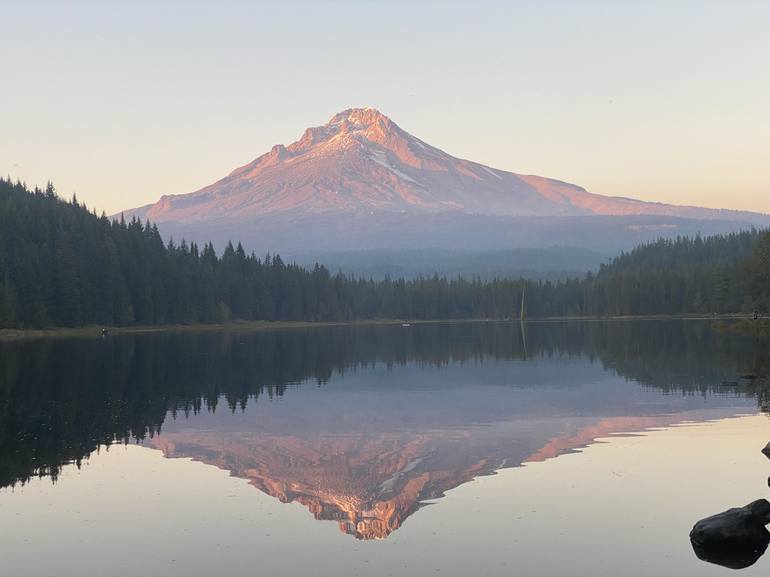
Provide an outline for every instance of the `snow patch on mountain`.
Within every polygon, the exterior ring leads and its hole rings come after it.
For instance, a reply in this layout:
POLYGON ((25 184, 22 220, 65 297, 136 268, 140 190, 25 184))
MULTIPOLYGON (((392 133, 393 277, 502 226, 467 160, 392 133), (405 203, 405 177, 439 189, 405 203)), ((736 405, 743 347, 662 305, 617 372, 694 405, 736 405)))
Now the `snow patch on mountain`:
POLYGON ((372 150, 370 153, 370 157, 373 161, 382 166, 403 180, 417 184, 420 184, 408 175, 392 166, 387 157, 386 152, 379 150, 372 150))
POLYGON ((489 174, 494 177, 500 180, 502 180, 502 176, 501 176, 496 172, 488 167, 484 166, 482 166, 483 170, 484 170, 489 174))

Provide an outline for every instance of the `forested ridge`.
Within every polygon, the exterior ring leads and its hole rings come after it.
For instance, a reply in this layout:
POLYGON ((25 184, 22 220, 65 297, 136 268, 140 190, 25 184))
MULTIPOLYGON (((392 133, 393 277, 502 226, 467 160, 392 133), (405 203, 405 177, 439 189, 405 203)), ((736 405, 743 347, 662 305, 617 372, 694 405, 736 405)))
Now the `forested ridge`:
POLYGON ((279 255, 248 255, 241 245, 229 244, 220 256, 210 244, 164 243, 156 225, 98 216, 76 201, 61 200, 50 183, 45 189, 28 190, 23 184, 0 179, 0 328, 37 328, 61 326, 187 324, 225 322, 232 319, 329 321, 386 318, 396 319, 503 318, 518 316, 523 292, 528 316, 611 315, 745 312, 770 309, 770 234, 753 231, 706 238, 662 240, 624 254, 582 279, 559 282, 543 282, 514 279, 447 279, 436 275, 409 280, 387 278, 380 281, 333 274, 321 265, 305 268, 284 262, 279 255))

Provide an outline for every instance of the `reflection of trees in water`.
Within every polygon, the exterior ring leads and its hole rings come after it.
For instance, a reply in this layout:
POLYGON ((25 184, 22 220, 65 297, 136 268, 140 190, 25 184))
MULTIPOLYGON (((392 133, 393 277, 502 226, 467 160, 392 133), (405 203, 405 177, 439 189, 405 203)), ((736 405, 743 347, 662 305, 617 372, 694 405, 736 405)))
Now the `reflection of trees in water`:
POLYGON ((249 399, 283 394, 289 386, 309 381, 321 384, 336 375, 381 363, 394 367, 411 363, 440 367, 455 362, 544 358, 561 355, 598 359, 607 368, 624 377, 667 392, 699 394, 728 392, 756 396, 760 403, 767 404, 767 380, 759 379, 736 386, 723 387, 723 381, 736 381, 741 373, 769 374, 769 349, 748 336, 717 333, 704 322, 574 322, 529 324, 524 332, 518 323, 419 325, 406 329, 399 327, 340 327, 245 334, 193 333, 118 337, 101 340, 54 340, 7 343, 0 346, 0 487, 22 482, 34 475, 56 476, 62 464, 81 461, 100 445, 157 435, 167 415, 213 410, 224 401, 230 410, 244 410, 249 399))
POLYGON ((668 322, 640 321, 627 323, 608 323, 599 330, 593 330, 587 340, 596 355, 606 368, 614 370, 618 375, 650 387, 673 393, 717 393, 736 390, 732 384, 726 387, 724 383, 738 383, 742 392, 747 392, 748 382, 740 383, 740 374, 756 372, 760 366, 767 364, 768 352, 750 337, 729 333, 721 333, 712 329, 708 322, 668 322))

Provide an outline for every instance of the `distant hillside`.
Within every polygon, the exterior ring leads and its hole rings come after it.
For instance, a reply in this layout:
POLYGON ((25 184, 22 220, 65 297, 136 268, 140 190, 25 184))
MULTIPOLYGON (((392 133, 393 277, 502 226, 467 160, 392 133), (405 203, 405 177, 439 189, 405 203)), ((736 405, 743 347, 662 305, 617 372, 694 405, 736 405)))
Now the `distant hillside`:
POLYGON ((693 238, 683 237, 672 239, 662 239, 641 245, 628 252, 623 253, 601 267, 600 277, 629 273, 644 273, 685 267, 694 268, 721 266, 733 266, 749 259, 757 241, 761 236, 761 232, 756 229, 739 233, 706 237, 697 236, 693 238))
POLYGON ((527 248, 482 252, 434 249, 348 251, 342 252, 320 252, 311 257, 307 255, 298 255, 294 260, 303 265, 310 266, 319 260, 331 271, 341 271, 346 275, 382 280, 386 277, 411 279, 436 274, 450 278, 460 277, 487 280, 498 278, 524 278, 532 280, 565 280, 569 278, 582 278, 589 271, 597 272, 601 264, 607 263, 613 255, 584 249, 567 247, 550 247, 546 248, 527 248))
POLYGON ((770 234, 753 230, 744 232, 708 237, 662 239, 639 247, 614 259, 601 267, 591 286, 597 300, 617 314, 650 314, 686 312, 709 313, 748 312, 756 308, 770 308, 770 284, 761 280, 763 266, 760 261, 770 248, 770 234))

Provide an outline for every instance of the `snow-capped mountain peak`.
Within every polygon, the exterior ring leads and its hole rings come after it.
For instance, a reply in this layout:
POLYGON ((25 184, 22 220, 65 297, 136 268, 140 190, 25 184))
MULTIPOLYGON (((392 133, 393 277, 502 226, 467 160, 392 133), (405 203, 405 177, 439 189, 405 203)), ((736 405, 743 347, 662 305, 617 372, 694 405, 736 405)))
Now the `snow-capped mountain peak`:
MULTIPOLYGON (((128 211, 125 215, 151 219, 163 227, 184 230, 188 227, 210 230, 212 236, 246 237, 253 232, 247 227, 258 221, 265 225, 278 218, 283 222, 293 222, 301 218, 324 219, 330 223, 351 222, 354 215, 408 215, 421 220, 430 215, 454 220, 483 217, 496 219, 531 218, 650 215, 696 219, 768 223, 768 216, 741 212, 677 206, 593 194, 578 186, 545 177, 517 174, 455 157, 411 135, 378 110, 371 108, 351 108, 334 115, 326 124, 307 129, 298 140, 286 146, 279 144, 266 153, 214 183, 190 194, 164 196, 155 204, 128 211)), ((340 243, 344 245, 345 230, 340 230, 340 243)))

